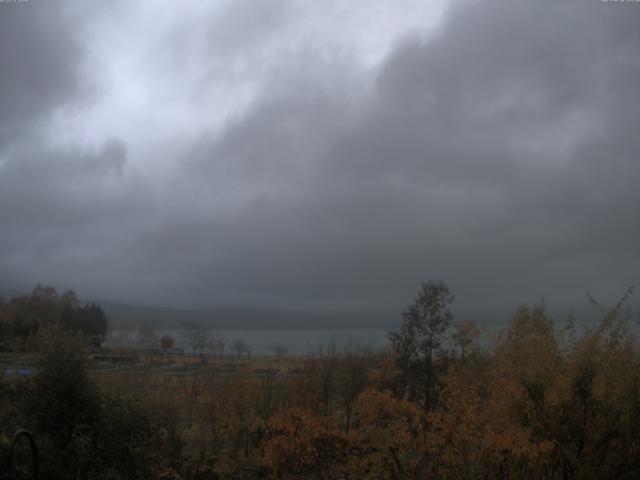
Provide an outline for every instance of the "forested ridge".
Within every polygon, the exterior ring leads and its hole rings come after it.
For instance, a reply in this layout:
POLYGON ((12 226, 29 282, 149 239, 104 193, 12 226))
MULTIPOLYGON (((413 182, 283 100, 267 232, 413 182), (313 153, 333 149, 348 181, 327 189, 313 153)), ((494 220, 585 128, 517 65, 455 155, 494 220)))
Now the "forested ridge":
POLYGON ((135 377, 102 376, 92 370, 89 350, 99 346, 101 318, 98 305, 78 305, 74 294, 59 295, 46 287, 37 287, 31 297, 8 301, 0 306, 3 343, 37 358, 36 374, 23 378, 5 377, 0 384, 0 448, 5 454, 12 431, 26 427, 34 433, 41 456, 42 478, 149 479, 269 478, 292 479, 407 479, 544 478, 549 479, 640 478, 640 428, 639 351, 631 326, 632 313, 625 296, 612 308, 602 308, 592 296, 588 296, 603 317, 601 323, 578 333, 573 316, 554 323, 546 314, 544 305, 518 307, 509 325, 498 331, 485 330, 471 321, 456 321, 449 309, 455 298, 443 282, 426 282, 403 314, 385 352, 375 352, 355 343, 342 350, 329 346, 304 359, 277 359, 281 363, 296 362, 295 375, 255 375, 260 363, 245 361, 227 375, 183 375, 167 384, 163 378, 138 372, 135 377))

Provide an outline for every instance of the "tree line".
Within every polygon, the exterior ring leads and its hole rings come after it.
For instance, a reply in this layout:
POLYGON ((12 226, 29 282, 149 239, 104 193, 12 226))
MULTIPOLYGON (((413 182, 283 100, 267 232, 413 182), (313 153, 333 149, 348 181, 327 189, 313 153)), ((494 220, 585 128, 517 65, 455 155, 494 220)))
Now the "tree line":
POLYGON ((543 305, 518 307, 509 325, 490 332, 470 322, 455 322, 450 307, 455 298, 443 282, 426 282, 403 314, 399 330, 391 333, 388 351, 376 352, 354 343, 341 350, 329 345, 302 360, 294 375, 284 376, 268 370, 257 376, 256 365, 249 362, 229 376, 201 374, 186 375, 168 384, 158 376, 135 377, 135 387, 127 391, 127 378, 95 378, 88 374, 79 337, 57 332, 41 350, 41 365, 35 378, 2 383, 0 422, 4 439, 13 427, 28 426, 43 445, 43 464, 49 478, 196 479, 222 478, 325 479, 545 479, 640 478, 640 353, 630 325, 631 310, 624 300, 611 309, 603 309, 601 323, 578 333, 574 317, 559 325, 550 319, 543 305))
POLYGON ((60 295, 53 287, 37 284, 30 295, 14 297, 5 303, 0 297, 0 342, 5 349, 28 350, 30 341, 37 337, 39 330, 60 326, 66 329, 72 334, 78 333, 87 337, 93 346, 99 347, 104 340, 107 332, 107 318, 101 307, 92 302, 81 304, 73 290, 68 290, 60 295))

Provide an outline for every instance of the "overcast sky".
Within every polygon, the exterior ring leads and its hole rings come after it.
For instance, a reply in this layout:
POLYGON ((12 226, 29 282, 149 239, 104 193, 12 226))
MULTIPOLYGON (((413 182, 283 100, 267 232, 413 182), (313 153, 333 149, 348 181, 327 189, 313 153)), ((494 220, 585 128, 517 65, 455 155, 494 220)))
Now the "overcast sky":
POLYGON ((546 299, 554 305, 580 306, 588 289, 605 304, 614 303, 627 287, 640 281, 640 2, 564 1, 370 1, 366 2, 277 0, 60 2, 32 0, 20 3, 0 3, 0 290, 27 291, 37 282, 75 289, 80 296, 123 302, 196 308, 218 305, 263 306, 388 316, 396 315, 416 294, 421 281, 440 278, 449 284, 464 315, 546 299))

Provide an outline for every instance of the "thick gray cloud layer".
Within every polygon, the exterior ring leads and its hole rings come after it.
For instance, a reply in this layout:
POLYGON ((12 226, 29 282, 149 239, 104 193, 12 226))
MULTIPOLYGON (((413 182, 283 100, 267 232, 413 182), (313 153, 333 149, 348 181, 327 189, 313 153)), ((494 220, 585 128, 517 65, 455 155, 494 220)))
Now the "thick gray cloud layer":
MULTIPOLYGON (((368 35, 356 36, 358 21, 336 22, 336 34, 329 36, 331 21, 301 2, 232 2, 221 9, 173 17, 169 11, 157 21, 156 36, 135 35, 138 55, 127 57, 109 35, 82 37, 132 13, 125 6, 105 12, 64 12, 32 0, 27 8, 1 6, 0 137, 0 287, 17 289, 42 281, 115 300, 186 306, 229 305, 273 306, 392 317, 411 299, 420 281, 439 277, 449 282, 465 315, 510 311, 517 304, 546 298, 562 307, 580 304, 588 288, 609 303, 630 284, 638 283, 640 219, 640 107, 640 4, 591 2, 471 1, 454 3, 435 30, 402 19, 378 33, 392 38, 377 62, 372 54, 382 47, 368 35), (85 28, 68 29, 70 18, 85 28)), ((371 26, 371 17, 361 17, 361 24, 371 26)))
POLYGON ((3 6, 0 16, 0 57, 2 64, 0 75, 0 147, 33 123, 39 121, 56 106, 73 101, 74 95, 79 93, 80 87, 77 72, 81 54, 81 47, 73 37, 73 28, 63 16, 59 6, 54 1, 40 4, 22 5, 18 8, 11 5, 3 6))

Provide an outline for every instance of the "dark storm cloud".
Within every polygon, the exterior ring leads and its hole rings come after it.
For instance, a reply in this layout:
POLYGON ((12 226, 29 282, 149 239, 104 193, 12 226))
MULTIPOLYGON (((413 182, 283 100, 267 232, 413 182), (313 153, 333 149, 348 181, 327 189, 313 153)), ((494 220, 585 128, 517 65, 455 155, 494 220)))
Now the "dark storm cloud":
POLYGON ((73 25, 64 14, 61 2, 32 1, 24 3, 6 3, 0 6, 0 148, 8 142, 23 129, 31 128, 31 123, 39 120, 53 109, 74 98, 78 93, 79 84, 78 71, 82 54, 82 48, 75 38, 73 25))
POLYGON ((144 182, 137 178, 129 180, 122 177, 126 158, 126 147, 119 139, 109 139, 98 151, 90 152, 77 148, 44 149, 23 147, 0 170, 0 222, 4 228, 0 241, 0 258, 5 278, 21 278, 38 275, 51 279, 56 275, 68 275, 78 266, 77 262, 94 253, 101 253, 110 246, 121 245, 120 239, 133 227, 144 222, 135 218, 142 213, 138 208, 145 203, 144 182))
POLYGON ((39 279, 51 283, 94 276, 98 269, 106 271, 108 245, 120 245, 121 234, 129 227, 138 222, 130 206, 143 203, 144 182, 139 178, 123 182, 127 159, 127 145, 122 140, 108 136, 98 147, 88 147, 80 144, 51 141, 48 137, 65 137, 66 131, 51 131, 54 116, 62 109, 76 111, 93 98, 95 85, 86 72, 87 53, 81 37, 82 23, 104 9, 100 7, 92 9, 81 4, 33 0, 29 2, 0 4, 0 225, 0 287, 14 291, 27 288, 39 279))
MULTIPOLYGON (((128 139, 106 140, 97 148, 18 149, 0 165, 0 216, 9 233, 0 240, 0 261, 11 280, 41 275, 66 286, 81 282, 88 289, 118 299, 180 305, 251 304, 367 313, 374 317, 394 316, 412 297, 421 280, 445 278, 457 293, 462 314, 511 311, 516 304, 546 297, 565 307, 581 301, 587 288, 612 298, 638 279, 640 144, 636 131, 640 121, 640 9, 630 3, 509 1, 456 3, 438 31, 425 38, 413 35, 397 45, 383 63, 370 72, 347 55, 320 55, 311 48, 290 56, 273 53, 271 72, 248 109, 228 122, 222 132, 205 132, 173 162, 169 175, 152 174, 157 158, 145 158, 134 167, 128 139)), ((255 8, 239 1, 211 21, 204 37, 203 78, 215 71, 215 82, 224 81, 225 67, 296 19, 289 3, 255 8)), ((39 112, 67 98, 52 87, 52 95, 33 103, 39 112)))
POLYGON ((455 7, 439 33, 426 41, 411 40, 398 47, 381 67, 374 95, 363 100, 356 121, 348 108, 348 96, 322 98, 294 87, 288 97, 257 105, 243 121, 231 127, 199 160, 204 172, 222 172, 216 188, 249 191, 259 205, 240 211, 218 234, 232 237, 218 271, 230 273, 214 291, 270 293, 278 299, 371 303, 398 306, 423 278, 447 278, 469 304, 534 301, 545 295, 566 304, 579 300, 587 288, 599 288, 609 296, 637 279, 639 222, 634 214, 640 201, 635 185, 639 177, 638 140, 633 131, 638 123, 639 37, 640 10, 617 10, 601 4, 524 2, 474 2, 455 7))

